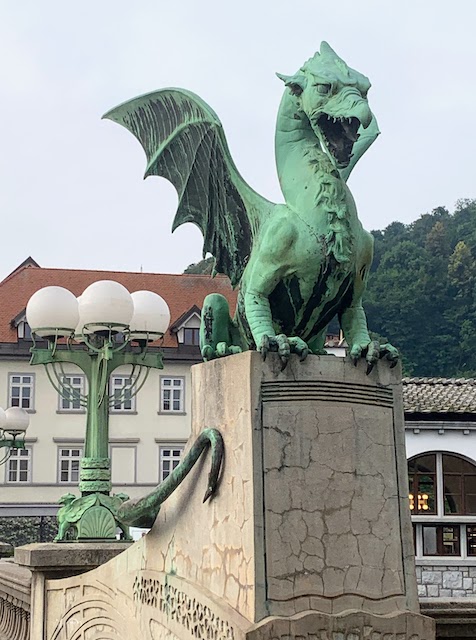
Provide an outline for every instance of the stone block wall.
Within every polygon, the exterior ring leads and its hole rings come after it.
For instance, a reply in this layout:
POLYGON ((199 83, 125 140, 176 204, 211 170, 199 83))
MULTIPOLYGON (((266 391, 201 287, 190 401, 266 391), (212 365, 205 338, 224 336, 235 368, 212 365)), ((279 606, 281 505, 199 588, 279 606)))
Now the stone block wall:
POLYGON ((476 566, 440 565, 438 566, 417 566, 416 569, 418 589, 419 598, 472 598, 476 600, 476 566))

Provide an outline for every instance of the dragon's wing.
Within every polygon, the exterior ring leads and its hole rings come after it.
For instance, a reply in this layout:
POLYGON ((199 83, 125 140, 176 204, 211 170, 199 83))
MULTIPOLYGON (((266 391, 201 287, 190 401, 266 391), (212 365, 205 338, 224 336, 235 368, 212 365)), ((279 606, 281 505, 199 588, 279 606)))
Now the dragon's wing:
POLYGON ((67 512, 67 517, 68 521, 73 522, 77 522, 87 510, 95 504, 97 499, 97 494, 91 494, 91 495, 79 498, 72 502, 70 507, 67 512))
POLYGON ((165 89, 136 98, 109 111, 104 117, 123 125, 136 136, 145 150, 148 162, 145 176, 156 175, 167 178, 175 187, 178 193, 179 203, 172 230, 186 222, 194 222, 201 230, 204 237, 203 255, 210 253, 216 258, 216 270, 229 276, 234 287, 239 282, 251 250, 252 240, 263 221, 270 213, 274 205, 260 196, 249 187, 238 172, 231 157, 220 120, 210 107, 193 93, 180 89, 165 89))

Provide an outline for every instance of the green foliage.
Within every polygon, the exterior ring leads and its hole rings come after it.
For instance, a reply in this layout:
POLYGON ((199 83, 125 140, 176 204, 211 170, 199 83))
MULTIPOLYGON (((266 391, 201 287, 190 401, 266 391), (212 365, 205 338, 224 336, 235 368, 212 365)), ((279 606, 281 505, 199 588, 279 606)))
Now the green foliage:
POLYGON ((408 225, 397 222, 390 224, 386 229, 372 232, 375 242, 375 258, 364 303, 371 329, 401 349, 405 375, 425 376, 466 377, 476 375, 476 352, 474 348, 476 335, 476 200, 459 200, 452 215, 445 207, 439 207, 408 225))
POLYGON ((211 275, 213 272, 215 264, 215 260, 212 256, 202 260, 197 263, 192 263, 185 269, 184 274, 202 274, 211 275))
POLYGON ((36 542, 52 542, 58 530, 57 520, 56 516, 17 516, 15 517, 0 517, 0 540, 10 544, 14 547, 36 542))

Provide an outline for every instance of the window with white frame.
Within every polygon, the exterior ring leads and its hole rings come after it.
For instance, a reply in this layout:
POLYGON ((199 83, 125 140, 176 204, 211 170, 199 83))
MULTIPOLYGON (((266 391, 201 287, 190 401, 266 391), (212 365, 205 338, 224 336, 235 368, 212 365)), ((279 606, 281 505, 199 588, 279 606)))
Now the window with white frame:
POLYGON ((9 407, 19 407, 28 410, 32 410, 34 407, 34 374, 9 374, 9 407))
POLYGON ((20 339, 30 341, 32 340, 32 336, 31 329, 29 325, 26 321, 27 320, 23 320, 21 321, 20 321, 17 327, 17 335, 18 339, 20 339))
POLYGON ((184 391, 185 381, 183 377, 173 378, 165 377, 161 377, 161 389, 160 412, 173 413, 184 413, 184 391))
POLYGON ((69 375, 63 377, 62 392, 63 392, 59 399, 59 411, 84 411, 84 407, 82 398, 84 398, 85 386, 85 376, 81 374, 69 375))
POLYGON ((414 540, 417 557, 449 556, 463 558, 476 556, 476 465, 460 456, 443 452, 421 454, 408 461, 409 489, 409 498, 414 530, 414 540))
POLYGON ((199 328, 189 328, 185 327, 183 330, 183 343, 186 345, 190 345, 199 346, 200 342, 200 332, 199 328))
POLYGON ((31 481, 31 449, 28 447, 24 449, 16 448, 11 449, 10 456, 8 460, 6 476, 6 481, 9 483, 27 483, 31 481))
POLYGON ((80 461, 83 454, 82 448, 78 447, 71 448, 59 447, 59 466, 58 481, 61 483, 77 483, 79 479, 80 461))
POLYGON ((130 376, 124 375, 112 375, 110 382, 110 411, 115 412, 130 413, 135 411, 134 379, 130 376))
POLYGON ((184 450, 184 445, 182 444, 159 445, 159 482, 161 482, 167 478, 170 474, 178 465, 184 450))

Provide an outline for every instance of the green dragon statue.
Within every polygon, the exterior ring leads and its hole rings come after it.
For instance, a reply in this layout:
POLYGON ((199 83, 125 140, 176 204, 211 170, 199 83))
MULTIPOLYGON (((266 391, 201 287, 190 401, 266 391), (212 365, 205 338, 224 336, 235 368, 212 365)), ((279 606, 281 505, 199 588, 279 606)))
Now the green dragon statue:
POLYGON ((294 351, 303 361, 309 353, 323 354, 326 329, 330 320, 337 314, 354 363, 362 356, 366 358, 368 373, 379 358, 386 357, 394 367, 398 358, 398 351, 390 344, 380 345, 370 339, 362 301, 373 254, 373 238, 362 227, 346 181, 356 163, 378 136, 378 127, 367 100, 370 83, 366 77, 349 67, 324 41, 319 51, 292 76, 277 75, 287 86, 278 113, 275 142, 278 176, 286 204, 274 204, 253 191, 239 174, 231 157, 220 120, 210 107, 198 97, 184 89, 165 89, 136 98, 109 111, 104 117, 123 125, 137 137, 146 152, 148 162, 145 176, 156 175, 167 178, 176 188, 180 199, 172 230, 187 222, 194 222, 204 234, 204 257, 208 251, 216 258, 216 271, 228 275, 234 287, 239 285, 237 312, 232 320, 226 298, 213 293, 205 299, 202 311, 201 342, 202 357, 207 360, 249 349, 259 349, 265 358, 267 351, 277 351, 284 367, 294 351))

